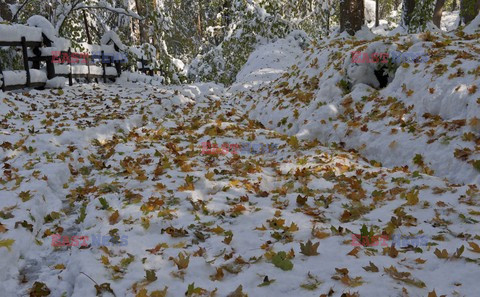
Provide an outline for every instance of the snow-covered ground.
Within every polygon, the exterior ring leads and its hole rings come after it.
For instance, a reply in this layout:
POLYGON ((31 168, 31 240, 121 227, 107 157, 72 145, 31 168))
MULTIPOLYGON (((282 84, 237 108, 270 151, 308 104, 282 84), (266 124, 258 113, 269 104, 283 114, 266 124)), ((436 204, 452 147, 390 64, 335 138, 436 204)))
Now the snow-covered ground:
MULTIPOLYGON (((163 87, 124 82, 111 85, 76 85, 65 89, 1 94, 0 151, 2 163, 0 185, 0 290, 4 296, 24 296, 34 291, 41 296, 82 296, 143 296, 317 296, 324 294, 333 296, 384 296, 425 296, 431 291, 449 296, 476 296, 479 268, 478 245, 479 189, 474 185, 462 186, 399 167, 390 169, 370 164, 357 154, 322 146, 315 140, 302 140, 269 130, 242 111, 243 106, 219 85, 209 84, 163 87), (404 242, 394 247, 389 239, 386 246, 354 246, 351 233, 359 234, 363 224, 372 229, 372 234, 426 236, 426 246, 413 247, 404 242), (202 143, 209 140, 218 144, 247 142, 280 145, 276 152, 242 154, 202 154, 202 143), (85 246, 52 247, 53 233, 68 236, 89 236, 85 246)), ((289 56, 303 55, 298 49, 278 47, 275 55, 258 54, 257 58, 270 70, 253 74, 241 73, 239 77, 270 80, 280 67, 271 60, 283 61, 282 50, 289 56)), ((286 40, 282 46, 286 47, 294 40, 286 40)))
MULTIPOLYGON (((477 89, 480 81, 478 18, 464 31, 468 34, 442 33, 392 36, 385 22, 373 31, 386 37, 374 36, 366 26, 359 34, 370 40, 335 38, 307 47, 308 37, 298 31, 277 42, 260 46, 237 76, 237 82, 228 88, 212 83, 162 87, 160 79, 127 73, 115 84, 79 84, 59 90, 0 92, 0 296, 134 296, 138 297, 217 296, 241 297, 247 296, 476 296, 480 261, 480 97, 477 89), (389 65, 388 87, 380 88, 375 76, 376 64, 352 64, 350 57, 352 50, 373 53, 400 51, 428 53, 429 62, 389 65), (275 145, 278 149, 263 152, 206 154, 202 150, 205 143, 275 145), (387 238, 374 245, 356 243, 354 234, 387 238), (66 239, 72 240, 68 246, 57 246, 66 239), (410 237, 394 242, 393 236, 410 237)), ((459 15, 444 15, 443 28, 453 28, 459 15)), ((64 80, 51 80, 50 86, 66 85, 64 80)))

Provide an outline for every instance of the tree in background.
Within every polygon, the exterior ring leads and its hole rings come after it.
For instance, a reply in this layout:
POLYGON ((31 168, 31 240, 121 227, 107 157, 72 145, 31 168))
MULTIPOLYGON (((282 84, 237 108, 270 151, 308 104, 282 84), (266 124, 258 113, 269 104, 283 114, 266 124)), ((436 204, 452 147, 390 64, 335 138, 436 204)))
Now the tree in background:
POLYGON ((445 5, 446 0, 437 0, 435 5, 433 17, 433 23, 439 28, 441 28, 441 19, 444 5, 445 5))
POLYGON ((364 8, 364 0, 340 0, 340 32, 346 31, 348 34, 353 35, 363 27, 365 21, 364 8))
POLYGON ((401 26, 405 28, 406 30, 410 26, 410 22, 414 11, 415 9, 415 0, 403 0, 402 7, 402 17, 401 26))
POLYGON ((467 25, 468 24, 477 16, 480 10, 480 0, 461 0, 460 3, 460 20, 461 24, 467 25))

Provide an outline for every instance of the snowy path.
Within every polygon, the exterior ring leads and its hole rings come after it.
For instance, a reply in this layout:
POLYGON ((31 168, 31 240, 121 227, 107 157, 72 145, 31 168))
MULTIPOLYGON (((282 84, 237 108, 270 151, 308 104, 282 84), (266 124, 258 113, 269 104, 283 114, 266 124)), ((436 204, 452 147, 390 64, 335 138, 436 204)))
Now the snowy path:
POLYGON ((357 155, 278 134, 249 119, 224 96, 222 88, 212 84, 162 88, 133 85, 107 86, 83 85, 67 89, 64 94, 52 91, 7 95, 0 103, 0 157, 2 169, 0 182, 0 291, 9 296, 27 296, 34 286, 33 296, 108 296, 110 291, 118 296, 269 296, 426 296, 434 289, 439 296, 476 296, 479 267, 480 239, 477 225, 480 214, 479 191, 475 186, 454 185, 437 178, 411 173, 402 168, 388 169, 370 165, 357 155), (202 142, 209 141, 219 143, 278 144, 278 150, 261 154, 202 154, 202 142), (363 224, 375 235, 385 235, 388 246, 354 246, 351 233, 359 234, 363 224), (87 246, 52 246, 52 233, 66 236, 88 236, 87 246), (393 234, 426 238, 421 241, 403 240, 392 247, 393 234))

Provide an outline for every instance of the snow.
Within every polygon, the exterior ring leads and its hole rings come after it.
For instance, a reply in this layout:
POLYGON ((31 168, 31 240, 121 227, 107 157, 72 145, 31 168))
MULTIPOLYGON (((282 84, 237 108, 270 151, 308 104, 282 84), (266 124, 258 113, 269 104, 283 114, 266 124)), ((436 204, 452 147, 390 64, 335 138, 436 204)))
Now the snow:
MULTIPOLYGON (((16 70, 14 71, 3 71, 3 76, 4 82, 6 86, 18 85, 22 85, 26 84, 27 77, 26 76, 26 71, 16 70)), ((41 82, 45 82, 47 81, 47 77, 44 71, 34 69, 30 69, 30 79, 32 83, 41 82)))
MULTIPOLYGON (((46 81, 48 89, 0 93, 0 268, 0 291, 7 296, 28 296, 34 282, 43 282, 51 291, 50 296, 109 296, 108 292, 97 294, 101 284, 109 285, 116 296, 162 296, 152 291, 168 288, 166 296, 246 296, 234 291, 241 285, 247 296, 394 296, 430 296, 435 289, 437 296, 477 296, 479 268, 480 169, 473 166, 480 161, 480 76, 478 39, 460 37, 453 32, 401 35, 393 36, 384 22, 380 28, 363 28, 352 40, 343 33, 311 44, 307 35, 299 30, 272 43, 260 43, 229 87, 214 82, 163 86, 163 77, 125 72, 112 84, 77 84, 67 87, 65 78, 46 79, 44 71, 31 70, 32 81, 46 81), (429 53, 428 62, 390 65, 388 85, 381 90, 374 74, 380 63, 351 63, 353 50, 370 54, 396 51, 429 53), (426 237, 427 243, 419 247, 396 245, 388 238, 386 246, 355 246, 351 239, 365 224, 377 235, 426 237), (219 144, 275 144, 276 151, 235 155, 231 150, 218 155, 202 153, 202 142, 219 144), (89 236, 90 247, 52 247, 52 233, 67 236, 89 236), (114 233, 126 239, 126 245, 93 244, 93 235, 110 236, 114 233), (319 244, 318 248, 304 248, 308 241, 319 244), (188 291, 189 286, 197 287, 198 295, 188 291), (287 260, 277 258, 284 251, 287 260)), ((4 71, 6 84, 25 83, 25 71, 4 71)), ((70 65, 55 64, 56 73, 69 73, 70 65)), ((87 73, 87 65, 73 65, 72 73, 87 73)), ((473 35, 480 22, 478 17, 465 32, 473 35)), ((90 74, 102 74, 102 67, 90 66, 90 74)), ((43 28, 48 27, 40 18, 30 22, 43 28)), ((106 67, 107 74, 116 75, 115 67, 106 67)), ((250 0, 248 6, 250 10, 260 9, 250 0)), ((141 57, 145 54, 138 48, 130 48, 141 57)), ((264 18, 268 16, 265 10, 257 12, 264 18)), ((104 45, 87 50, 106 49, 104 45)))
POLYGON ((122 51, 126 49, 126 47, 120 39, 118 35, 114 31, 110 30, 109 30, 105 32, 101 39, 101 44, 103 45, 107 45, 108 42, 111 41, 116 44, 119 48, 122 51))
POLYGON ((55 77, 55 78, 48 80, 47 81, 45 87, 48 88, 61 88, 65 86, 67 82, 67 78, 63 77, 55 77))
POLYGON ((54 27, 48 20, 43 17, 38 15, 33 15, 35 16, 30 17, 27 21, 28 26, 40 28, 49 40, 54 41, 57 39, 57 33, 54 27))
POLYGON ((173 60, 172 58, 172 63, 176 66, 179 71, 180 69, 180 71, 184 69, 185 65, 181 60, 174 58, 173 60))
POLYGON ((13 41, 20 42, 22 37, 26 37, 26 41, 42 41, 42 30, 38 28, 29 27, 24 25, 17 24, 11 25, 0 24, 0 35, 1 41, 13 41))
POLYGON ((479 14, 463 29, 464 32, 468 34, 474 34, 479 32, 480 30, 480 14, 479 14))
MULTIPOLYGON (((258 124, 248 118, 263 120, 247 109, 234 99, 247 89, 239 87, 239 94, 214 83, 173 86, 156 86, 128 81, 126 73, 116 84, 92 84, 65 86, 62 92, 53 90, 6 94, 0 104, 0 116, 5 118, 0 135, 1 151, 8 159, 8 166, 4 165, 0 190, 3 232, 1 239, 15 239, 10 250, 0 246, 0 287, 6 296, 27 295, 34 282, 46 283, 53 296, 94 296, 97 292, 91 279, 99 284, 108 283, 117 296, 136 296, 142 287, 151 292, 168 287, 167 296, 183 296, 190 284, 226 297, 241 285, 248 296, 317 296, 328 293, 331 288, 338 293, 357 292, 363 296, 396 296, 406 289, 410 296, 425 296, 435 288, 437 294, 475 296, 478 272, 477 253, 469 247, 468 242, 479 242, 466 234, 476 234, 478 227, 467 220, 478 218, 480 208, 475 201, 480 193, 472 186, 453 185, 437 177, 371 165, 358 154, 312 142, 299 140, 297 144, 286 136, 258 124), (358 234, 362 225, 375 226, 375 234, 385 230, 394 216, 402 218, 392 235, 407 234, 427 237, 428 245, 416 250, 399 246, 392 252, 382 252, 383 247, 352 247, 351 233, 358 234), (250 154, 235 157, 232 153, 216 156, 201 154, 201 143, 208 140, 219 143, 274 143, 278 145, 276 153, 250 154), (113 232, 127 239, 127 246, 111 245, 100 247, 88 239, 89 247, 53 247, 51 234, 58 232, 70 236, 108 235, 113 232), (293 265, 292 270, 283 270, 274 264, 271 257, 283 250, 293 265), (302 255, 301 244, 319 242, 318 255, 302 255), (411 272, 410 280, 386 272, 391 265, 401 272, 411 272), (414 193, 417 189, 419 202, 408 203, 401 193, 414 193), (176 266, 180 252, 189 256, 187 268, 176 266), (450 259, 439 259, 434 253, 437 248, 446 250, 450 259), (157 281, 145 281, 146 270, 154 271, 157 281), (348 268, 348 277, 334 276, 340 268, 348 268), (466 249, 461 257, 453 257, 454 251, 463 245, 466 249), (366 209, 358 218, 355 214, 359 203, 366 209), (372 262, 380 272, 364 270, 372 262), (275 281, 262 287, 265 277, 275 281), (31 117, 9 116, 13 112, 31 117), (333 231, 341 226, 343 232, 333 231)), ((271 76, 241 74, 244 83, 252 80, 283 80, 290 72, 286 60, 303 67, 298 61, 305 58, 298 43, 280 40, 275 43, 276 55, 267 63, 268 54, 256 52, 250 60, 266 70, 273 69, 271 76)), ((332 109, 342 112, 343 106, 332 101, 332 109)), ((324 77, 333 73, 326 66, 324 77)), ((279 113, 270 109, 268 117, 279 113)), ((245 65, 258 74, 253 65, 245 65)), ((301 114, 296 125, 305 119, 301 114)))

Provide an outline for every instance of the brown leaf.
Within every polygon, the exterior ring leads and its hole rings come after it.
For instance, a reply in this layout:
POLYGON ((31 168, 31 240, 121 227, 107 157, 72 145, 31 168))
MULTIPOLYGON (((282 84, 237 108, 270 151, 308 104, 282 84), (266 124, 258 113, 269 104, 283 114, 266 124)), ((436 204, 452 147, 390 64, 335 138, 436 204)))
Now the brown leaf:
POLYGON ((370 260, 369 265, 369 266, 362 267, 364 270, 374 272, 379 272, 379 270, 377 266, 373 263, 370 260))
POLYGON ((347 255, 354 256, 358 258, 358 256, 357 255, 360 250, 360 247, 356 247, 352 249, 347 255))
POLYGON ((118 223, 120 215, 119 214, 118 210, 117 210, 109 217, 109 221, 111 225, 113 225, 117 223, 118 223))
POLYGON ((473 242, 468 242, 468 243, 472 249, 469 249, 472 251, 476 253, 480 253, 480 246, 477 244, 473 242))
POLYGON ((443 249, 441 252, 438 248, 436 249, 435 249, 434 253, 437 257, 441 259, 445 259, 449 257, 449 255, 446 249, 443 249))

